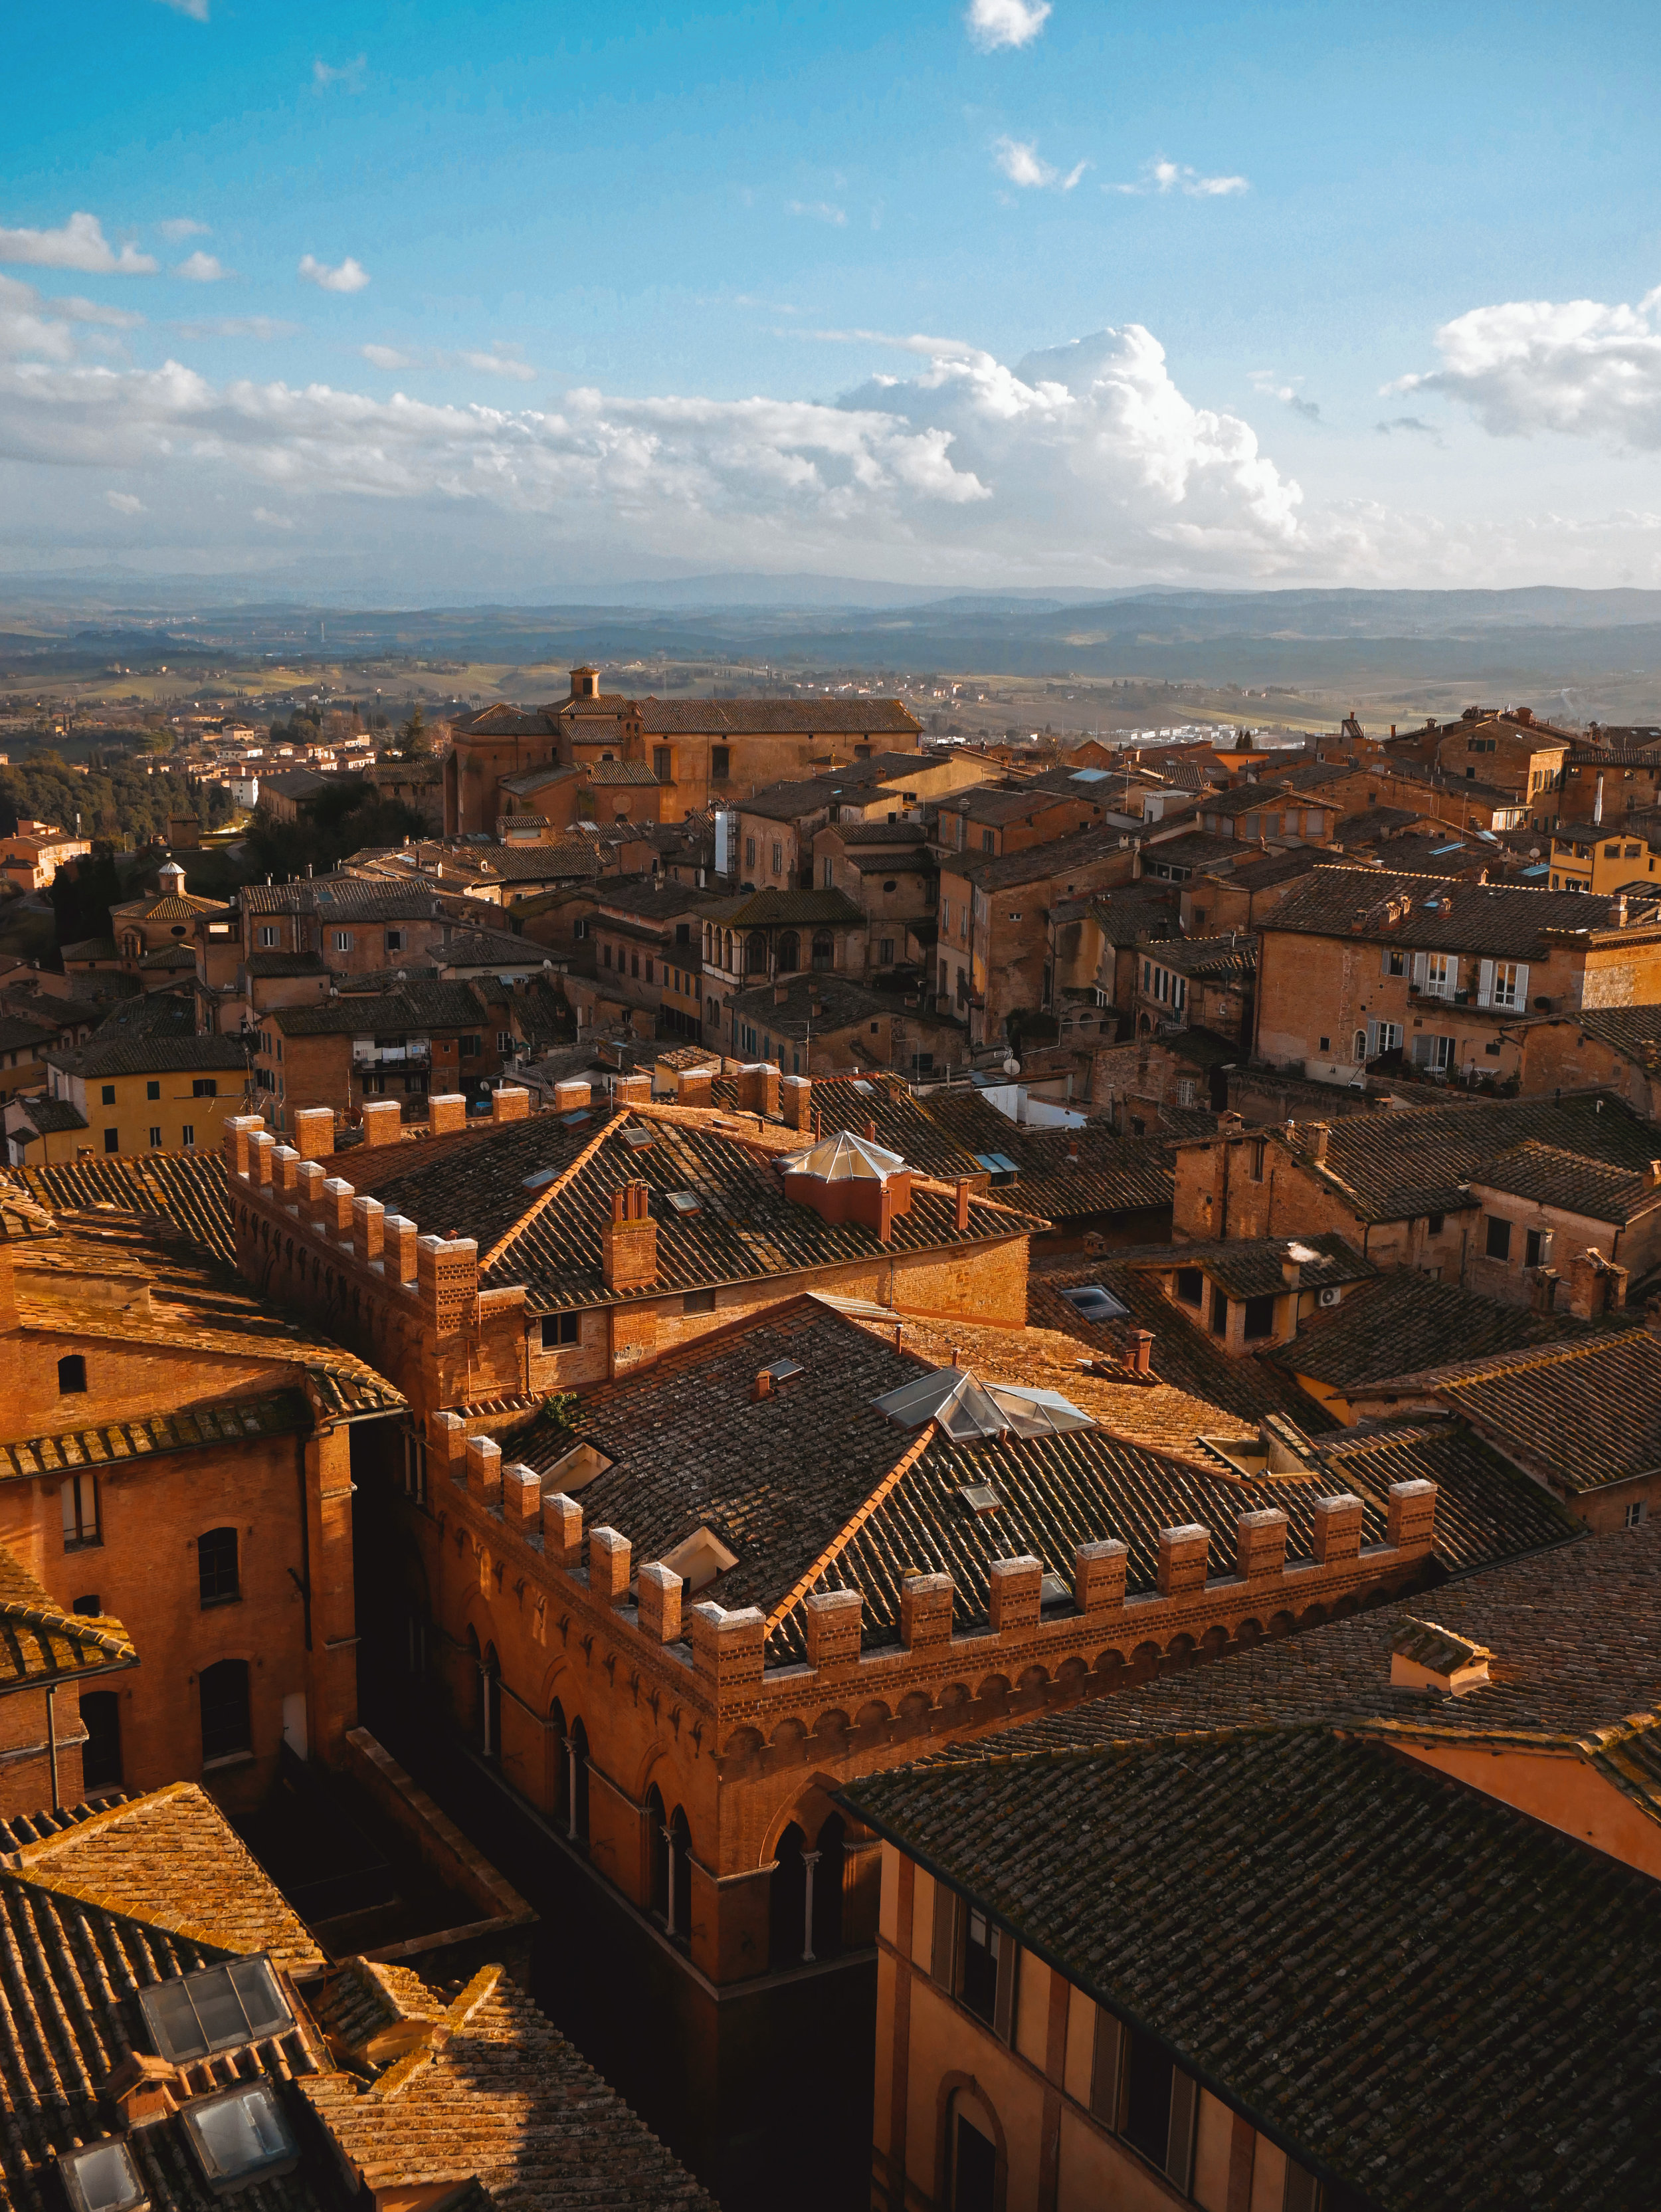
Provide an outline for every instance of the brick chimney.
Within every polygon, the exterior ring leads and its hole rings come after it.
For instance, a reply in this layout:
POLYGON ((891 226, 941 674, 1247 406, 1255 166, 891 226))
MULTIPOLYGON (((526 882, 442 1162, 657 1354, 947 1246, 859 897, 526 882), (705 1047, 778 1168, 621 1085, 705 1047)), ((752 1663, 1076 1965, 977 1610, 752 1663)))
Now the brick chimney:
POLYGON ((458 1094, 446 1094, 429 1097, 427 1122, 429 1136, 437 1137, 457 1133, 465 1128, 467 1117, 466 1097, 458 1094))
POLYGON ((637 1579, 639 1628, 648 1641, 662 1644, 678 1642, 682 1631, 682 1578, 659 1561, 642 1565, 637 1579))
POLYGON ((779 1088, 783 1118, 789 1127, 806 1133, 810 1131, 812 1085, 809 1077, 781 1076, 779 1088))
POLYGON ((1111 1539, 1078 1546, 1075 1551, 1073 1589, 1075 1601, 1080 1611, 1087 1615, 1119 1610, 1124 1605, 1128 1559, 1128 1547, 1120 1540, 1111 1539))
POLYGON ((694 1069, 676 1070, 676 1096, 677 1103, 685 1107, 707 1108, 712 1103, 712 1081, 716 1072, 711 1066, 694 1069))
POLYGON ((529 1118, 530 1092, 523 1086, 501 1086, 491 1093, 492 1122, 497 1126, 529 1118))
POLYGON ((643 1181, 635 1180, 612 1194, 611 1218, 602 1229, 603 1273, 606 1288, 613 1292, 646 1286, 658 1279, 657 1224, 648 1212, 649 1189, 643 1181))
POLYGON ((757 1062, 743 1066, 737 1080, 738 1109, 775 1118, 779 1111, 780 1075, 778 1066, 769 1062, 757 1062))
POLYGON ((908 1650, 919 1651, 943 1649, 951 1640, 955 1584, 950 1576, 911 1570, 901 1575, 901 1643, 908 1650))
POLYGON ((1126 1332, 1126 1340, 1129 1346, 1132 1372, 1143 1376, 1150 1376, 1152 1352, 1155 1339, 1153 1332, 1144 1329, 1136 1329, 1126 1332))
POLYGON ((1201 1524, 1184 1524, 1160 1529, 1157 1539, 1156 1585, 1161 1596, 1173 1597, 1203 1589, 1207 1577, 1209 1531, 1201 1524))
POLYGON ((301 1109, 294 1115, 294 1147, 301 1159, 314 1160, 332 1153, 335 1148, 333 1111, 330 1108, 301 1109))
POLYGON ((823 1591, 809 1595, 804 1601, 809 1665, 815 1669, 857 1661, 859 1656, 863 1621, 863 1593, 856 1589, 823 1591))
POLYGON ((1317 1164, 1323 1164, 1326 1161, 1331 1133, 1331 1125, 1322 1122, 1306 1125, 1304 1134, 1309 1158, 1317 1164))
POLYGON ((363 1140, 366 1147, 377 1147, 402 1141, 403 1109, 398 1100, 389 1099, 365 1100, 361 1111, 363 1140))

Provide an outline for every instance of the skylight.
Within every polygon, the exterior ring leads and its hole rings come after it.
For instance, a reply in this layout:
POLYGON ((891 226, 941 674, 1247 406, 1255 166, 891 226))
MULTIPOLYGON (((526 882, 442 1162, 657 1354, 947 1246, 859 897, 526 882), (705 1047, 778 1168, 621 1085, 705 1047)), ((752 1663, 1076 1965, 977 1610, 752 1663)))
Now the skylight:
POLYGON ((1086 1319, 1100 1322, 1127 1318, 1130 1311, 1126 1305, 1098 1282, 1062 1288, 1059 1294, 1086 1319))
POLYGON ((626 1129, 622 1133, 622 1141, 635 1150, 645 1149, 652 1146, 656 1140, 655 1132, 650 1128, 626 1129))
POLYGON ((988 1172, 991 1187, 1006 1186, 1017 1179, 1020 1172, 1018 1163, 1003 1153, 993 1152, 974 1154, 977 1164, 988 1172))
POLYGON ((527 1191, 533 1191, 543 1188, 555 1179, 561 1170, 556 1165, 537 1170, 523 1180, 522 1188, 527 1191))
POLYGON ((665 1201, 669 1207, 678 1215, 686 1216, 698 1213, 700 1209, 700 1201, 697 1194, 688 1190, 668 1193, 665 1201))
POLYGON ((140 2007, 159 2056, 175 2064, 191 2063, 213 2052, 252 2043, 291 2028, 294 2019, 266 1957, 255 1956, 209 1967, 139 1990, 140 2007))
POLYGON ((947 1367, 914 1379, 873 1401, 873 1407, 901 1429, 916 1430, 932 1419, 955 1441, 1016 1436, 1036 1437, 1094 1426, 1090 1417, 1058 1394, 997 1383, 984 1384, 967 1369, 947 1367))
POLYGON ((62 2155, 58 2160, 72 2212, 142 2212, 149 2200, 127 2144, 118 2137, 94 2142, 62 2155))
POLYGON ((189 2141, 209 2187, 222 2194, 292 2171, 299 2161, 299 2148, 270 2084, 263 2080, 240 2085, 185 2106, 181 2114, 189 2141))

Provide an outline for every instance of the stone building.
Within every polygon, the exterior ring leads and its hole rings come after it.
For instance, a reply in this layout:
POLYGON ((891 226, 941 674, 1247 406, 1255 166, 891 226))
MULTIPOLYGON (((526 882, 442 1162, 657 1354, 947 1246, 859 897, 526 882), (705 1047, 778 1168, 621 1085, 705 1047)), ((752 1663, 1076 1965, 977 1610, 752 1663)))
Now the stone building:
POLYGON ((1063 839, 1003 855, 944 858, 941 865, 936 987, 942 1006, 967 1020, 973 1046, 992 1046, 1005 1038, 1011 1014, 1051 1008, 1055 981, 1051 922, 1052 910, 1084 895, 1130 883, 1137 873, 1137 854, 1127 835, 1109 827, 1080 830, 1063 839))

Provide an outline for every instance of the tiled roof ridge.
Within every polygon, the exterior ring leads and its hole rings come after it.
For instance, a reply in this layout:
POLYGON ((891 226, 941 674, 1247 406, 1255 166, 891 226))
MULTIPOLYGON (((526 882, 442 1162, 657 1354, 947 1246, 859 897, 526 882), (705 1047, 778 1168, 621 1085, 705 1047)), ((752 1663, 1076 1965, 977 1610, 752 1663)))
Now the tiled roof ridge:
MULTIPOLYGON (((932 1419, 925 1422, 918 1437, 839 1530, 834 1538, 767 1617, 765 1634, 770 1638, 854 1539, 933 1443, 937 1425, 932 1419)), ((925 1372, 932 1371, 922 1356, 902 1346, 902 1355, 913 1358, 925 1372)))
POLYGON ((1591 1334, 1557 1340, 1415 1370, 1403 1375, 1384 1377, 1367 1387, 1367 1394, 1415 1383, 1477 1382, 1499 1376, 1564 1364, 1571 1358, 1600 1356, 1616 1347, 1624 1347, 1630 1331, 1600 1331, 1591 1334))
POLYGON ((480 1275, 500 1261, 506 1251, 553 1200, 565 1189, 579 1171, 585 1170, 609 1137, 627 1121, 628 1114, 614 1112, 567 1167, 544 1187, 527 1211, 520 1216, 478 1262, 480 1275))
MULTIPOLYGON (((1203 1729, 1177 1729, 1150 1736, 1112 1737, 1082 1745, 1041 1745, 1034 1748, 1015 1747, 1006 1751, 977 1748, 972 1759, 943 1751, 926 1755, 914 1764, 931 1777, 950 1772, 979 1773, 991 1766, 1028 1770, 1128 1762, 1139 1754, 1267 1737, 1341 1733, 1331 1718, 1245 1720, 1203 1729)), ((843 1786, 850 1796, 858 1789, 858 1781, 843 1786)), ((860 1818, 872 1819, 870 1809, 860 1804, 860 1818)), ((1024 1731, 1018 1727, 1007 1732, 1018 1738, 1024 1731)), ((870 1777, 874 1782, 887 1779, 886 1773, 870 1777)))
POLYGON ((90 1812, 71 1827, 46 1836, 0 1856, 0 1864, 10 1872, 34 1880, 31 1869, 69 1846, 83 1843, 89 1834, 103 1832, 130 1819, 152 1812, 160 1803, 206 1796, 198 1784, 180 1780, 167 1784, 141 1796, 126 1798, 118 1804, 90 1812))
POLYGON ((417 2044, 393 2063, 367 2089, 367 2096, 386 2102, 397 2096, 426 2065, 429 2064, 496 1990, 506 1970, 499 1964, 488 1964, 480 1968, 438 2019, 424 2023, 417 2044))
POLYGON ((0 1620, 45 1632, 59 1633, 79 1643, 91 1644, 112 1656, 124 1656, 134 1651, 130 1641, 96 1627, 88 1617, 64 1611, 55 1607, 37 1605, 16 1601, 0 1601, 0 1620))
MULTIPOLYGON (((371 1375, 379 1387, 388 1388, 378 1370, 349 1352, 318 1337, 272 1338, 266 1355, 274 1364, 288 1364, 360 1380, 371 1375)), ((106 1339, 177 1346, 180 1340, 179 1322, 155 1319, 150 1324, 130 1319, 126 1310, 76 1309, 76 1330, 106 1339)), ((189 1330, 191 1350, 246 1359, 252 1352, 248 1340, 236 1332, 234 1316, 221 1316, 221 1326, 197 1325, 189 1330)), ((37 1302, 19 1296, 19 1314, 23 1328, 61 1328, 52 1316, 36 1317, 27 1310, 37 1302)))

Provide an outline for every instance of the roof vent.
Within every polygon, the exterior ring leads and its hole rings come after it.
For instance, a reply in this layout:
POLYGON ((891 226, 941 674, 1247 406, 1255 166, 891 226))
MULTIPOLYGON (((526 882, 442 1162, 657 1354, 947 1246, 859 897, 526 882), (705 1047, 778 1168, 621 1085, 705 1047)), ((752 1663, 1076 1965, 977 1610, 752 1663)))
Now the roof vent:
POLYGON ((122 2139, 112 2137, 94 2142, 61 2155, 58 2162, 72 2212, 142 2212, 150 2202, 129 2148, 122 2139))
POLYGON ((654 1130, 644 1127, 626 1129, 622 1133, 622 1141, 633 1149, 637 1151, 651 1147, 656 1141, 656 1133, 654 1130))
POLYGON ((1488 1683, 1491 1650, 1435 1623, 1409 1616, 1403 1620, 1391 1640, 1391 1686, 1415 1688, 1456 1697, 1464 1695, 1488 1683))
POLYGON ((140 1990, 138 2003, 158 2054, 174 2065, 190 2064, 215 2052, 251 2044, 290 2029, 294 2021, 267 1957, 258 1955, 209 1967, 140 1990))
POLYGON ((227 2194, 293 2171, 299 2162, 299 2148, 270 2084, 263 2080, 243 2084, 187 2106, 180 2115, 191 2145, 208 2186, 217 2194, 227 2194))
POLYGON ((999 1492, 989 1484, 961 1486, 958 1494, 978 1517, 1002 1510, 1004 1503, 999 1492))

